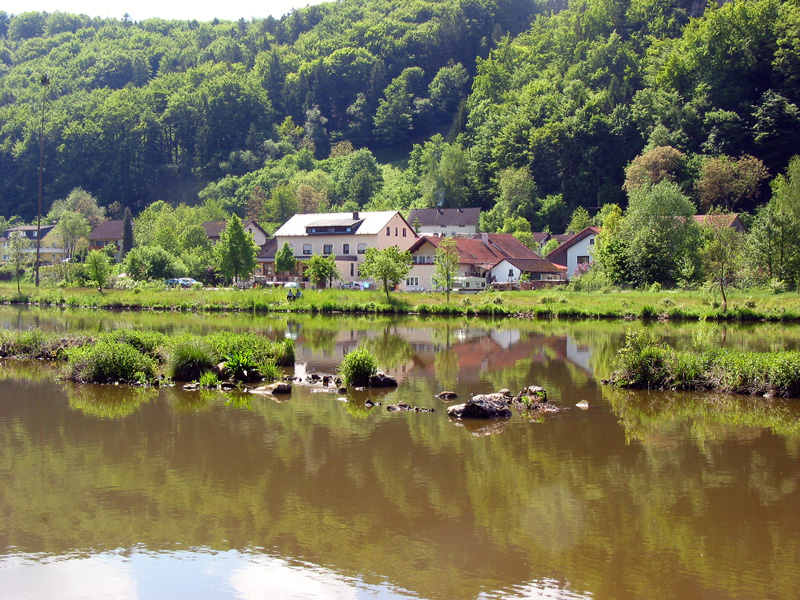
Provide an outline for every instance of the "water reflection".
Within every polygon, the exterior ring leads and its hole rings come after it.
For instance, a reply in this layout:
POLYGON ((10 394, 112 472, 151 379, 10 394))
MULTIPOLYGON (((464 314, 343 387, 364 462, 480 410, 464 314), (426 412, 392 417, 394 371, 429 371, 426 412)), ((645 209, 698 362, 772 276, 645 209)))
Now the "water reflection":
MULTIPOLYGON (((666 597, 793 598, 800 583, 800 523, 795 515, 800 497, 798 414, 795 403, 702 395, 619 392, 599 385, 629 324, 454 320, 338 319, 298 320, 297 355, 310 371, 332 371, 348 348, 369 343, 383 365, 403 378, 398 390, 348 394, 315 393, 312 386, 296 386, 290 398, 279 403, 265 397, 167 389, 75 386, 57 382, 40 363, 4 363, 0 373, 0 589, 21 598, 46 597, 78 598, 90 579, 103 579, 98 597, 182 597, 205 598, 273 597, 490 598, 662 598, 666 597), (587 399, 589 411, 572 410, 532 423, 519 419, 456 426, 444 415, 447 404, 433 397, 446 386, 460 394, 543 384, 552 400, 568 407, 587 399), (438 408, 433 414, 387 413, 384 405, 399 402, 438 408), (381 399, 382 407, 365 408, 367 397, 381 399)), ((750 345, 793 344, 796 330, 731 328, 713 333, 714 343, 750 345)), ((659 323, 653 331, 690 348, 695 328, 659 323)), ((289 322, 251 320, 240 328, 283 337, 289 322)), ((211 317, 205 329, 223 327, 211 317)), ((190 327, 176 315, 176 328, 190 327)))

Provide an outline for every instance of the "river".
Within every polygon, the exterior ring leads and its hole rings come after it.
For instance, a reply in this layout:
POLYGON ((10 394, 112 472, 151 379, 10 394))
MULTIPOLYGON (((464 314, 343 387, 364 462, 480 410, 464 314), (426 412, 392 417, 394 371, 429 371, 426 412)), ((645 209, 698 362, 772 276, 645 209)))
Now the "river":
MULTIPOLYGON (((353 393, 346 399, 319 386, 297 385, 288 400, 245 394, 72 384, 58 379, 58 369, 38 362, 0 361, 0 599, 114 599, 397 598, 452 599, 539 598, 661 599, 670 598, 795 598, 800 585, 800 413, 798 402, 704 394, 618 391, 601 385, 628 330, 642 323, 389 318, 71 312, 1 308, 0 326, 65 331, 76 329, 153 328, 169 332, 254 331, 270 337, 296 339, 298 373, 332 372, 347 350, 366 344, 400 383, 397 391, 353 393), (543 418, 458 424, 450 421, 436 393, 449 388, 460 396, 533 384, 545 386, 551 401, 569 410, 543 418), (400 401, 437 410, 433 413, 392 413, 385 406, 400 401), (382 405, 366 409, 366 398, 382 405)), ((685 349, 697 344, 764 351, 800 347, 800 327, 763 324, 752 326, 652 323, 653 335, 685 349)))

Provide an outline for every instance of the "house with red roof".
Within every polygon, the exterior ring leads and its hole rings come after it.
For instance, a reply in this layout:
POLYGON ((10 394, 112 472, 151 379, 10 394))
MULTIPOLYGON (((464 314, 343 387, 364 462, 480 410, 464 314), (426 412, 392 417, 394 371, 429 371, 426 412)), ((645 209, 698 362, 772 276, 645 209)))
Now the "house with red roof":
MULTIPOLYGON (((550 262, 542 258, 510 234, 497 234, 481 233, 454 237, 459 258, 459 264, 456 277, 483 277, 489 282, 496 281, 518 281, 520 273, 525 272, 534 280, 547 279, 561 273, 550 262)), ((434 263, 436 251, 444 238, 436 236, 422 236, 409 248, 414 262, 412 267, 401 289, 408 291, 429 291, 433 288, 431 278, 434 272, 434 263)))

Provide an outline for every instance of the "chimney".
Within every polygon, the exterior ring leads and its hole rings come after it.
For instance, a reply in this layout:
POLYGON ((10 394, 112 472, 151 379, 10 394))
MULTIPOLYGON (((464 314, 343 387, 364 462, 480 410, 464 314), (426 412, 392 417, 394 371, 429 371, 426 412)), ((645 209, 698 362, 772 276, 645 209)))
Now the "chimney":
POLYGON ((352 214, 353 221, 354 220, 358 220, 359 218, 359 213, 358 211, 354 211, 352 214))
POLYGON ((488 233, 481 233, 481 240, 485 246, 489 247, 489 243, 488 233))

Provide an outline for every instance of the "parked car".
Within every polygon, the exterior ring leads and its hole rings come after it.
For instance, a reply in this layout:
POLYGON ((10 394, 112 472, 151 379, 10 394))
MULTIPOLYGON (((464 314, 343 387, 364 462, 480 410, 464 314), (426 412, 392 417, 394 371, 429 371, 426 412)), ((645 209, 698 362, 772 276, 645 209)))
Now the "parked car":
POLYGON ((197 285, 203 285, 198 281, 191 278, 178 278, 179 284, 182 288, 191 288, 197 285))
POLYGON ((176 287, 180 285, 180 280, 177 278, 171 278, 166 280, 166 285, 170 287, 176 287))

